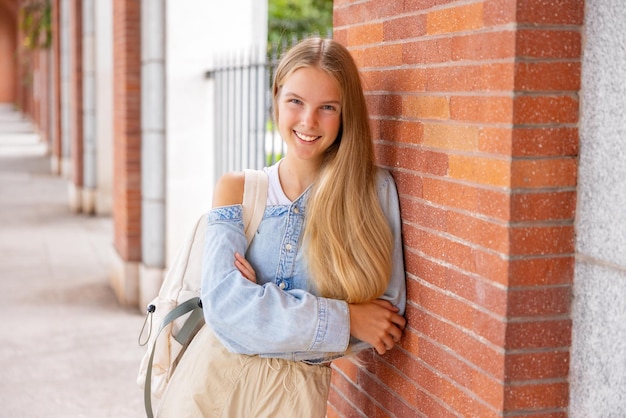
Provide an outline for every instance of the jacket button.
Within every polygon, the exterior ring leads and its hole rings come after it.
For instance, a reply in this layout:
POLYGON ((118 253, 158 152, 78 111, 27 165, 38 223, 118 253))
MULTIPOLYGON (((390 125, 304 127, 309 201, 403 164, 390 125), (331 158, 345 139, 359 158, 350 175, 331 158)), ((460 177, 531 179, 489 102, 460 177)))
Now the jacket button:
POLYGON ((286 287, 286 285, 284 281, 280 283, 278 287, 280 288, 278 289, 284 290, 286 287))

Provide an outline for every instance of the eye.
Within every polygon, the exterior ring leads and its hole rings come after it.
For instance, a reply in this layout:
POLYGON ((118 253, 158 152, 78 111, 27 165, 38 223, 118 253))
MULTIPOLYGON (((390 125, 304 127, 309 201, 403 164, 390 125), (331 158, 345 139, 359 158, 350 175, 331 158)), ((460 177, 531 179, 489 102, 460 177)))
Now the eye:
POLYGON ((337 110, 337 108, 335 106, 331 105, 324 105, 323 107, 322 105, 322 110, 328 112, 336 112, 337 110))
POLYGON ((292 98, 287 101, 290 103, 292 103, 297 105, 301 105, 302 103, 302 101, 298 99, 294 98, 292 98))

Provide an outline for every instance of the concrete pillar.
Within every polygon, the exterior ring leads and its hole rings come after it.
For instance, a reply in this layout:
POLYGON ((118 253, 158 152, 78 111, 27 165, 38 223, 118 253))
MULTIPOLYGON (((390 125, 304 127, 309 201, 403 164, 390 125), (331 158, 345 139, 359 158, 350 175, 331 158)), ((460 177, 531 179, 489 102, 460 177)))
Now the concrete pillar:
POLYGON ((95 146, 97 150, 95 166, 96 185, 95 196, 95 214, 100 215, 108 215, 112 214, 113 174, 113 89, 113 27, 112 0, 98 0, 93 2, 95 21, 94 19, 95 35, 95 55, 94 59, 95 71, 95 84, 94 88, 95 102, 95 146))
POLYGON ((139 308, 146 306, 158 291, 162 282, 165 262, 165 147, 165 0, 142 0, 141 17, 142 21, 141 52, 141 66, 142 88, 141 103, 142 115, 141 119, 142 141, 141 153, 142 161, 142 228, 142 262, 140 267, 139 288, 139 308))
POLYGON ((572 316, 573 323, 570 383, 571 388, 569 417, 626 417, 626 249, 626 170, 624 144, 626 133, 626 86, 623 81, 626 76, 626 33, 623 26, 626 15, 622 0, 609 0, 601 2, 586 1, 581 98, 580 142, 576 225, 576 259, 572 316))

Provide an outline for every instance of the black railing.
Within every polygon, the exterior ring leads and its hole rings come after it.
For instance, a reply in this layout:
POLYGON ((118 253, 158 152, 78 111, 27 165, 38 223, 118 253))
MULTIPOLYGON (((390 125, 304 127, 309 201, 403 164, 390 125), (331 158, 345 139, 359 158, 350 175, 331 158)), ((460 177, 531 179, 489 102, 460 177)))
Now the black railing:
POLYGON ((272 105, 271 82, 280 51, 286 50, 287 44, 272 47, 268 55, 253 52, 237 53, 216 57, 215 68, 207 72, 207 77, 214 81, 215 164, 217 177, 226 172, 235 170, 239 171, 248 168, 258 169, 277 161, 284 155, 285 149, 272 119, 272 105))

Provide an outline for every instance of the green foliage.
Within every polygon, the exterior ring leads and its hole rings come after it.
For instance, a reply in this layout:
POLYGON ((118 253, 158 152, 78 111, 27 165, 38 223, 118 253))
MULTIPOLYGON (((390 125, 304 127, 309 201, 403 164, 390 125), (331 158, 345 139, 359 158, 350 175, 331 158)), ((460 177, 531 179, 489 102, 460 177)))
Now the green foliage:
POLYGON ((333 5, 333 0, 268 0, 268 44, 275 45, 285 42, 291 42, 294 38, 299 39, 315 34, 325 37, 332 31, 333 5))
POLYGON ((20 26, 24 34, 24 46, 31 50, 42 48, 49 48, 52 42, 51 21, 51 6, 49 0, 42 1, 32 1, 21 7, 21 15, 20 26))

